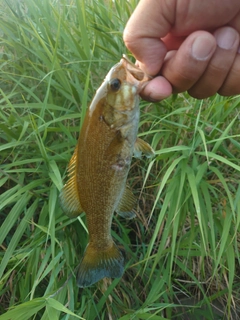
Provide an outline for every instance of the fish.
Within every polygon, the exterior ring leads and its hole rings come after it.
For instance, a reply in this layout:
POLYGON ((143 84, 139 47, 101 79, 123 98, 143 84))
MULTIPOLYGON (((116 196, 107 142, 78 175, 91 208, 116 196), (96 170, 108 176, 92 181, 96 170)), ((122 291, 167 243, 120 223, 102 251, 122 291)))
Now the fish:
POLYGON ((136 200, 132 192, 126 183, 131 161, 135 151, 137 157, 142 153, 150 157, 155 153, 150 145, 137 137, 140 111, 139 107, 140 93, 151 78, 129 60, 124 54, 120 61, 111 68, 95 95, 86 113, 76 147, 68 166, 68 179, 60 193, 60 204, 64 213, 73 219, 85 211, 89 238, 88 244, 86 248, 77 273, 77 287, 84 288, 90 286, 104 278, 121 278, 124 271, 124 253, 117 246, 113 240, 111 233, 111 226, 114 212, 128 219, 135 217, 133 209, 136 204, 136 200))

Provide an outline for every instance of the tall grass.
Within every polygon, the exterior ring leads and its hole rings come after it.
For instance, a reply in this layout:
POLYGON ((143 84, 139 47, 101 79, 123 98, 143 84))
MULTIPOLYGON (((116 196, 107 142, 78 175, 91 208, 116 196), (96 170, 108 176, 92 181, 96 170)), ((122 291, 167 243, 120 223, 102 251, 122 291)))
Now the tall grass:
POLYGON ((186 94, 175 96, 155 105, 141 101, 141 118, 139 135, 152 144, 157 156, 150 160, 134 160, 129 178, 129 182, 139 199, 137 218, 130 222, 115 216, 113 223, 113 236, 120 246, 124 247, 127 257, 126 270, 122 279, 105 279, 88 289, 78 289, 75 280, 75 271, 87 241, 87 234, 84 215, 72 220, 65 216, 59 207, 58 196, 67 165, 75 146, 79 130, 89 102, 109 69, 126 51, 122 41, 122 31, 127 20, 138 1, 115 1, 51 0, 35 1, 29 0, 15 1, 5 0, 0 3, 0 61, 1 65, 0 82, 0 243, 0 319, 91 319, 233 319, 237 319, 240 311, 239 247, 240 235, 240 188, 239 97, 223 98, 217 95, 202 101, 193 99, 186 94))

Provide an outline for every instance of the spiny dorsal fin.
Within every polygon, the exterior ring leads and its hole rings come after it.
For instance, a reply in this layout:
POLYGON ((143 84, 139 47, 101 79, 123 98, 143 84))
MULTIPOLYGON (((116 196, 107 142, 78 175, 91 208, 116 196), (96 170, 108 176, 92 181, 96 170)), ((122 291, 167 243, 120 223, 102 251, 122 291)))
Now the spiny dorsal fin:
POLYGON ((133 209, 136 203, 136 201, 135 197, 129 187, 126 186, 122 196, 120 200, 116 209, 117 214, 125 218, 130 219, 134 218, 136 215, 133 211, 133 209))
POLYGON ((155 153, 151 146, 146 142, 143 140, 139 138, 137 138, 134 147, 134 156, 138 158, 140 158, 142 154, 142 153, 147 157, 149 158, 155 155, 155 153))
POLYGON ((61 207, 65 214, 71 218, 77 217, 81 213, 83 212, 79 199, 78 190, 77 192, 76 169, 76 165, 78 149, 78 144, 71 159, 70 160, 68 167, 68 180, 67 182, 62 189, 59 196, 60 199, 60 203, 61 207))
POLYGON ((118 278, 122 276, 124 269, 124 258, 121 252, 113 242, 111 247, 104 250, 98 249, 100 248, 95 248, 89 244, 86 249, 84 256, 80 264, 77 276, 77 285, 82 288, 90 286, 105 277, 110 278, 118 278))

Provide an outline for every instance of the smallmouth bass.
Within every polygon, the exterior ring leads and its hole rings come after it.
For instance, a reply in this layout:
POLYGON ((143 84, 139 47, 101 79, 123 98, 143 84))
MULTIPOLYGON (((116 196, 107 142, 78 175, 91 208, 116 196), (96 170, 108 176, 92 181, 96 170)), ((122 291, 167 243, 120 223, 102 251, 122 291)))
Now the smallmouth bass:
POLYGON ((126 218, 132 218, 136 215, 132 211, 136 202, 132 193, 126 185, 126 181, 132 158, 134 152, 138 153, 144 152, 148 157, 155 153, 152 148, 145 142, 137 137, 139 118, 139 94, 150 78, 123 55, 119 63, 113 66, 107 75, 104 81, 97 91, 86 114, 80 133, 77 145, 68 166, 68 180, 60 193, 60 203, 63 210, 70 218, 77 217, 82 211, 86 213, 87 224, 89 235, 89 241, 79 267, 77 278, 78 287, 88 287, 105 277, 117 278, 122 276, 124 269, 124 259, 122 253, 115 244, 111 235, 111 225, 114 212, 126 218))

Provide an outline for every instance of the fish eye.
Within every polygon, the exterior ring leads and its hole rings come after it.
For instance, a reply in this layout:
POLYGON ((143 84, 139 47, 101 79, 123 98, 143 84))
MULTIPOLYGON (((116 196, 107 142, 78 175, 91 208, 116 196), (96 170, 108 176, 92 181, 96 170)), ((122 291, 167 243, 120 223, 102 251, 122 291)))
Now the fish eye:
POLYGON ((113 91, 117 91, 119 90, 121 86, 121 82, 120 79, 116 78, 115 78, 111 80, 110 85, 110 86, 113 91))

